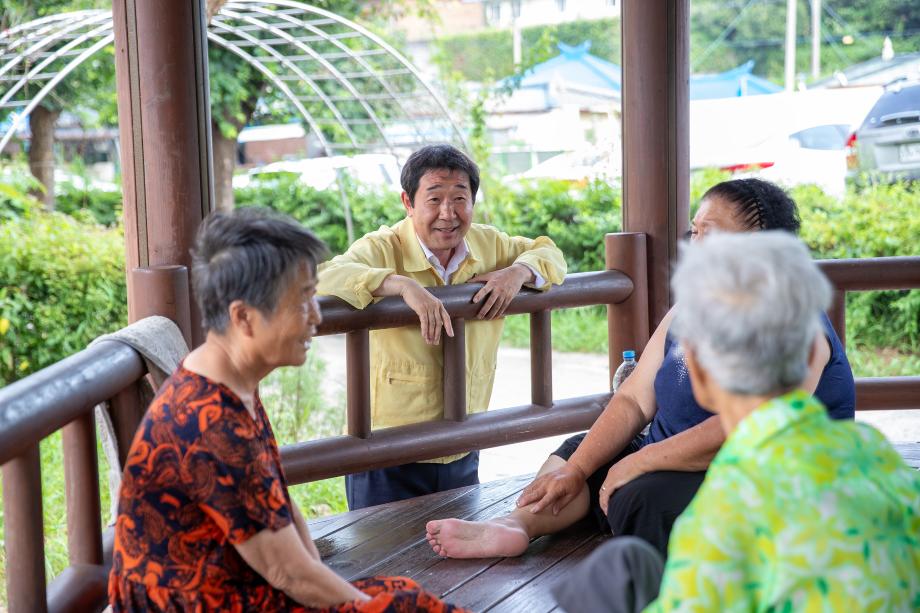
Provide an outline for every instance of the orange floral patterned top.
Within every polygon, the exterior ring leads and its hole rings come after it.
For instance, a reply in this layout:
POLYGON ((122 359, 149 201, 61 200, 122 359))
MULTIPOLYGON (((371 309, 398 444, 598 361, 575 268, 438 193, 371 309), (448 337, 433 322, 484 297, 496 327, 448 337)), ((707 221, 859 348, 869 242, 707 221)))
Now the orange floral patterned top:
POLYGON ((230 389, 180 366, 161 388, 147 412, 132 443, 123 476, 115 534, 113 566, 109 582, 109 598, 115 613, 153 610, 176 611, 284 611, 299 607, 246 564, 233 546, 266 529, 278 530, 292 522, 291 504, 274 435, 260 400, 256 400, 254 420, 242 402, 230 389))

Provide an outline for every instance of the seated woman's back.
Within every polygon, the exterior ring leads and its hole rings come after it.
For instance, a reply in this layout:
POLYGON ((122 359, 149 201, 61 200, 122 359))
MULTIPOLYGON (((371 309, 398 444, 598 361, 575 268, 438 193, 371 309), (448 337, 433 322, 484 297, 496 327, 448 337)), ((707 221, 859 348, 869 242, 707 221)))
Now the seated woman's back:
POLYGON ((876 430, 858 423, 831 421, 820 403, 801 392, 794 392, 756 410, 738 426, 712 465, 700 492, 680 519, 672 536, 667 572, 658 604, 669 610, 678 597, 689 610, 760 610, 765 603, 779 610, 821 610, 829 604, 832 610, 914 610, 913 598, 920 593, 920 514, 910 511, 920 506, 920 481, 876 430), (702 577, 713 583, 730 579, 727 593, 694 589, 702 577), (905 590, 905 577, 913 577, 913 587, 905 590), (690 593, 696 594, 691 603, 685 597, 690 593))

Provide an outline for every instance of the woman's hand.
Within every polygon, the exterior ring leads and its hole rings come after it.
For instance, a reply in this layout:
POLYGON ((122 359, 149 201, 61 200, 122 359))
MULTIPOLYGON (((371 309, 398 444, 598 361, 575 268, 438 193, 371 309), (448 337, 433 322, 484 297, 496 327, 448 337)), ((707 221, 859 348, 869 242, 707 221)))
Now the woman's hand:
POLYGON ((648 472, 644 466, 642 460, 641 450, 626 456, 611 467, 603 484, 600 489, 599 496, 599 505, 607 516, 609 499, 617 489, 621 488, 633 480, 648 472))
POLYGON ((533 513, 537 513, 552 504, 552 515, 556 515, 574 499, 585 485, 587 477, 579 468, 567 462, 564 466, 540 476, 524 489, 517 502, 518 508, 533 504, 530 510, 533 513))

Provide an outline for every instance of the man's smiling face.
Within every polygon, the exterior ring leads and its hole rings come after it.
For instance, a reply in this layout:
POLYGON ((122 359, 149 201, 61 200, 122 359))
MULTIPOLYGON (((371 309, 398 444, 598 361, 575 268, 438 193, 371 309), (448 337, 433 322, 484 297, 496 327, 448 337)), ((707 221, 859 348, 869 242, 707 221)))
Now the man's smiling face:
POLYGON ((427 172, 421 177, 414 201, 410 204, 406 192, 401 195, 407 214, 411 218, 417 237, 440 259, 449 257, 453 250, 461 243, 470 227, 473 213, 473 199, 468 175, 461 170, 435 169, 427 172))

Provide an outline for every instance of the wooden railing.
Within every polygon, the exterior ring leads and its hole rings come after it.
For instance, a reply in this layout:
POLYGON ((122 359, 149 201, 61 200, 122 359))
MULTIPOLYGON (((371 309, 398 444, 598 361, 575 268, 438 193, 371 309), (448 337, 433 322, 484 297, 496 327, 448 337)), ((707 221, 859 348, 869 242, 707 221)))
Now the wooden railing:
MULTIPOLYGON (((3 500, 9 612, 98 611, 104 604, 112 532, 101 531, 98 472, 93 406, 108 400, 123 460, 143 412, 138 385, 146 373, 144 363, 133 349, 114 341, 94 346, 0 390, 0 462, 3 466, 3 500), (43 535, 39 442, 58 430, 63 430, 68 533, 69 567, 46 587, 43 535)), ((324 322, 320 334, 347 333, 348 390, 348 435, 286 446, 282 451, 285 471, 292 484, 366 469, 533 439, 588 428, 603 409, 610 394, 555 400, 552 394, 550 309, 607 303, 609 309, 611 369, 623 348, 643 348, 648 336, 648 304, 645 291, 645 236, 634 234, 608 235, 608 267, 617 270, 569 275, 563 285, 545 293, 525 290, 511 302, 508 314, 529 313, 531 318, 531 404, 466 416, 463 320, 476 314, 470 299, 478 287, 454 286, 431 290, 443 301, 454 323, 455 337, 445 342, 445 420, 370 431, 368 330, 416 323, 415 315, 398 299, 387 299, 359 312, 334 299, 323 299, 324 322)), ((821 266, 839 291, 831 317, 843 337, 842 292, 872 289, 920 288, 920 257, 820 262, 821 266)), ((920 407, 920 376, 857 380, 857 406, 862 410, 920 407)))

